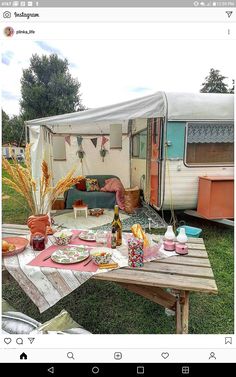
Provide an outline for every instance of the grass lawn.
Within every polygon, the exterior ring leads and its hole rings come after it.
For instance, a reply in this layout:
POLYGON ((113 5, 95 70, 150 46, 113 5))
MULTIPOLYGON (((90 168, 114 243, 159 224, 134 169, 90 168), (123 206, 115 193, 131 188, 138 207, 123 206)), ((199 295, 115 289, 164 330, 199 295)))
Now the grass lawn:
MULTIPOLYGON (((90 280, 81 287, 73 292, 51 308, 41 314, 25 293, 21 289, 13 279, 11 282, 3 285, 3 297, 17 309, 42 322, 46 321, 59 313, 64 307, 76 321, 93 333, 112 333, 123 334, 127 333, 154 334, 169 334, 175 332, 175 317, 170 317, 166 315, 162 307, 124 289, 114 283, 90 280)), ((234 332, 234 272, 233 229, 225 227, 215 223, 182 215, 178 215, 178 220, 184 220, 186 224, 203 228, 203 236, 212 266, 219 291, 219 295, 211 295, 194 293, 190 294, 190 314, 189 333, 196 334, 229 334, 234 332)), ((3 200, 3 223, 18 223, 25 224, 28 216, 28 211, 23 209, 11 199, 3 200)), ((21 201, 20 196, 3 185, 3 194, 8 195, 13 194, 16 199, 21 201)))
MULTIPOLYGON (((2 184, 2 194, 3 198, 2 203, 2 222, 5 223, 26 224, 27 223, 27 219, 30 214, 30 212, 27 205, 24 200, 24 199, 20 194, 15 192, 15 191, 4 184, 2 184)), ((2 176, 5 177, 9 178, 8 177, 7 173, 3 170, 2 171, 2 176)))

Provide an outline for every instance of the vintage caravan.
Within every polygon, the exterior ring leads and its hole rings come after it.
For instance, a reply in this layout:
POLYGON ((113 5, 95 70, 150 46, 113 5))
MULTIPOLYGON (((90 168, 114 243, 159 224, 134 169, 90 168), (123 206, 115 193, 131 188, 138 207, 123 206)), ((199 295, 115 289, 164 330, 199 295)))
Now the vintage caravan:
POLYGON ((214 175, 233 176, 233 118, 233 94, 174 93, 156 92, 154 94, 121 103, 88 110, 27 121, 26 126, 29 130, 30 140, 33 144, 32 151, 33 172, 36 179, 43 156, 48 159, 53 171, 54 183, 63 176, 73 164, 77 164, 79 174, 114 174, 120 177, 125 187, 139 186, 143 191, 146 202, 158 209, 192 209, 196 208, 199 176, 214 175), (78 148, 78 139, 83 141, 84 158, 80 162, 76 152, 78 148), (105 158, 101 159, 100 149, 105 136, 107 141, 106 146, 108 153, 105 158))
POLYGON ((159 107, 163 106, 164 116, 145 119, 138 118, 130 121, 131 131, 131 185, 137 185, 144 190, 145 200, 158 209, 195 209, 197 205, 198 187, 199 176, 233 176, 234 142, 234 124, 233 95, 228 94, 178 93, 170 93, 159 92, 164 102, 160 100, 159 107))

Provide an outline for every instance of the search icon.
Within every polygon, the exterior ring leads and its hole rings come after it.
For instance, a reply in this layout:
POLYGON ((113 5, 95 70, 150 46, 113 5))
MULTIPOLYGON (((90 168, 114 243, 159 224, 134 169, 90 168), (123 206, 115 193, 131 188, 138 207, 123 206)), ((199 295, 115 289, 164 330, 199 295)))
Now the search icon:
POLYGON ((17 344, 19 345, 23 345, 23 339, 21 338, 17 338, 16 341, 17 344))
POLYGON ((74 360, 74 356, 73 352, 68 352, 67 354, 67 358, 72 359, 74 360))

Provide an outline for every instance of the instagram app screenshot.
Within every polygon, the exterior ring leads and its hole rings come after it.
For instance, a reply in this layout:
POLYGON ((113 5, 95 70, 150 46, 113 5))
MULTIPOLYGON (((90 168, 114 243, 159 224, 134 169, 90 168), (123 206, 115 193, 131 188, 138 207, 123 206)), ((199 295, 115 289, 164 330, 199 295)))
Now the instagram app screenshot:
POLYGON ((58 375, 67 371, 83 376, 112 376, 116 371, 131 376, 155 376, 160 371, 178 376, 215 372, 221 367, 227 372, 235 360, 234 296, 234 115, 236 14, 235 1, 153 0, 77 0, 1 1, 0 11, 2 170, 1 207, 2 211, 1 310, 0 368, 6 366, 10 372, 35 373, 35 363, 41 376, 58 375))

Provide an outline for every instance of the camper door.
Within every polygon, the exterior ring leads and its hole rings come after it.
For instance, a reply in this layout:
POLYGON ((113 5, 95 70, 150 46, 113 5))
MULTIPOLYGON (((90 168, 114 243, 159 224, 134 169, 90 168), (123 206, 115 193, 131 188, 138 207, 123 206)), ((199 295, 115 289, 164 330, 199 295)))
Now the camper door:
POLYGON ((160 169, 161 169, 160 162, 160 154, 161 132, 161 118, 150 118, 148 124, 148 139, 147 143, 148 147, 147 154, 147 172, 149 191, 149 203, 155 207, 159 208, 160 204, 160 199, 159 201, 160 193, 160 178, 161 174, 160 169))

